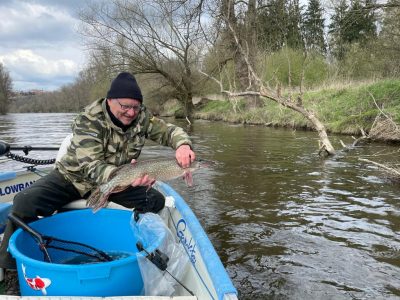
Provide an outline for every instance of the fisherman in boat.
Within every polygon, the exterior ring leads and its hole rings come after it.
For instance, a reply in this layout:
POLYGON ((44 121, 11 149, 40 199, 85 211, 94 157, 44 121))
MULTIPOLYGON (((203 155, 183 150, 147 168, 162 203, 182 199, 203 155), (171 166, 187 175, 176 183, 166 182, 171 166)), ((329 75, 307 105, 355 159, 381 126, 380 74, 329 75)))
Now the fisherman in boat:
MULTIPOLYGON (((72 125, 72 137, 66 153, 56 164, 56 169, 16 195, 13 202, 12 213, 26 222, 34 221, 40 216, 49 216, 69 203, 82 198, 88 198, 92 190, 100 184, 107 182, 113 172, 117 167, 130 162, 134 159, 138 158, 145 143, 145 139, 150 139, 162 145, 171 147, 176 150, 175 155, 178 163, 184 168, 189 167, 195 158, 195 154, 192 150, 192 144, 187 133, 181 128, 155 117, 143 104, 143 96, 135 78, 132 74, 123 71, 112 82, 106 98, 100 99, 86 107, 85 111, 77 115, 72 125)), ((164 196, 155 189, 150 187, 155 181, 147 175, 134 181, 130 187, 109 197, 109 201, 116 203, 129 208, 133 208, 139 212, 158 212, 164 207, 165 201, 164 196)), ((16 229, 15 225, 8 221, 0 248, 0 267, 5 269, 5 292, 9 295, 19 295, 18 280, 15 261, 7 251, 9 239, 16 229)))

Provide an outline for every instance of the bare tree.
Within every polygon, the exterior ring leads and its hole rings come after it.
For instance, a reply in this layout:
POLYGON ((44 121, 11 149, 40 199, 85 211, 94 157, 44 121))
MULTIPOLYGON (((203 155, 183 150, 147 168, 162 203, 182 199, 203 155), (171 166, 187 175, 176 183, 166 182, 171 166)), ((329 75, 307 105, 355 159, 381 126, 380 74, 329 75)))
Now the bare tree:
POLYGON ((110 51, 112 59, 111 65, 115 71, 123 69, 128 70, 136 74, 159 74, 163 80, 159 85, 168 85, 174 89, 176 97, 183 105, 186 116, 190 118, 193 111, 192 97, 196 84, 196 77, 193 71, 198 69, 198 58, 204 44, 201 40, 203 36, 202 18, 202 1, 132 0, 113 0, 115 1, 101 3, 95 2, 79 17, 83 23, 82 33, 87 36, 89 46, 96 51, 110 51))
POLYGON ((298 95, 295 99, 290 95, 287 97, 283 96, 279 87, 275 90, 271 89, 268 85, 263 82, 256 73, 253 66, 250 61, 246 52, 241 45, 238 35, 236 33, 235 29, 230 23, 228 19, 225 20, 234 38, 240 54, 247 65, 249 72, 250 81, 257 82, 254 86, 259 88, 256 90, 249 90, 237 92, 234 92, 224 89, 222 82, 214 77, 202 71, 200 72, 204 75, 210 78, 219 84, 221 92, 231 97, 246 96, 260 96, 271 100, 283 106, 291 109, 301 114, 310 121, 314 128, 318 133, 320 140, 320 147, 319 151, 320 155, 335 155, 335 150, 329 139, 324 125, 318 118, 315 112, 303 106, 302 94, 298 95))
POLYGON ((376 3, 374 2, 366 4, 362 9, 369 10, 376 10, 384 8, 396 8, 400 7, 400 1, 398 0, 389 0, 389 1, 382 3, 376 3))
POLYGON ((1 62, 0 64, 0 114, 6 114, 8 111, 8 107, 12 93, 12 80, 8 72, 5 68, 1 62))

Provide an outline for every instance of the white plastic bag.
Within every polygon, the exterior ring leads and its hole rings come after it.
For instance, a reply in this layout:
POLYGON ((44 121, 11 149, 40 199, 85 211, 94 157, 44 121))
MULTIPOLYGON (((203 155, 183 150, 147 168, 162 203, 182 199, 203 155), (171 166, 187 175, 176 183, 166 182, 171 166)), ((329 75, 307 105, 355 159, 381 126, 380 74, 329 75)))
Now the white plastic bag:
MULTIPOLYGON (((166 270, 179 280, 181 280, 189 261, 182 244, 176 242, 171 232, 167 227, 159 215, 152 213, 140 214, 139 220, 136 222, 133 214, 131 221, 131 227, 138 241, 142 244, 144 249, 148 249, 152 252, 157 249, 169 257, 166 270)), ((149 296, 172 296, 178 283, 175 279, 166 272, 161 270, 148 259, 146 258, 147 254, 143 251, 136 254, 144 284, 144 295, 149 296)))

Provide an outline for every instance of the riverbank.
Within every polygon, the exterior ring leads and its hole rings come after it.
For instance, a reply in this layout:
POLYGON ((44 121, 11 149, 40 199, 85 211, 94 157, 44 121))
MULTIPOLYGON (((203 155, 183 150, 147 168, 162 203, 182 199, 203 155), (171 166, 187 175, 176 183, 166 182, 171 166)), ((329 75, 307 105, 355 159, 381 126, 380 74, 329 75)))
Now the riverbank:
MULTIPOLYGON (((352 83, 325 87, 305 92, 303 98, 304 107, 314 111, 318 117, 325 125, 328 132, 342 134, 360 135, 363 131, 369 133, 378 115, 391 119, 394 124, 400 124, 400 80, 383 80, 374 82, 352 83)), ((311 130, 311 123, 301 115, 270 100, 264 99, 264 106, 256 109, 248 109, 244 100, 230 101, 226 100, 216 101, 210 101, 197 108, 194 115, 194 119, 203 119, 236 123, 293 128, 311 130)), ((393 135, 392 138, 383 138, 389 141, 400 141, 400 136, 393 135)))

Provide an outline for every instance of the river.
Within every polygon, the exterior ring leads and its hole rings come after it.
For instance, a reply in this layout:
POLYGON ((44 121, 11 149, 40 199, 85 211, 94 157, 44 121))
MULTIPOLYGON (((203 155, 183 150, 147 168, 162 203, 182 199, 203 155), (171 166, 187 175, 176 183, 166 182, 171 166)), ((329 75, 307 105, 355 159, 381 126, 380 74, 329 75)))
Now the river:
MULTIPOLYGON (((400 185, 390 182, 375 166, 357 160, 361 157, 382 163, 398 163, 399 147, 381 144, 367 144, 339 154, 335 158, 322 159, 317 156, 318 142, 317 133, 201 121, 196 121, 191 134, 197 156, 215 161, 216 165, 208 169, 203 169, 194 174, 195 187, 187 188, 179 178, 170 183, 187 201, 202 224, 239 292, 242 299, 400 299, 400 185)), ((10 114, 0 117, 0 140, 18 145, 47 146, 58 145, 69 132, 73 114, 10 114)), ((172 150, 150 143, 143 152, 141 158, 160 156, 173 156, 172 150)), ((331 136, 332 143, 337 149, 341 148, 339 141, 352 144, 351 136, 331 136)), ((29 157, 54 158, 55 152, 32 152, 29 157)), ((1 171, 18 165, 14 161, 0 161, 1 171)))

